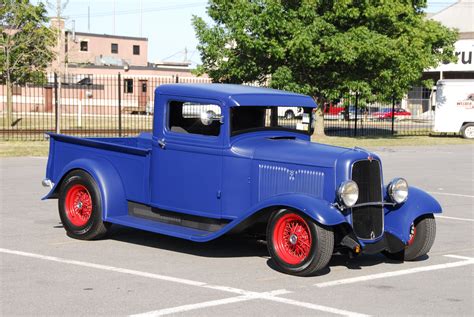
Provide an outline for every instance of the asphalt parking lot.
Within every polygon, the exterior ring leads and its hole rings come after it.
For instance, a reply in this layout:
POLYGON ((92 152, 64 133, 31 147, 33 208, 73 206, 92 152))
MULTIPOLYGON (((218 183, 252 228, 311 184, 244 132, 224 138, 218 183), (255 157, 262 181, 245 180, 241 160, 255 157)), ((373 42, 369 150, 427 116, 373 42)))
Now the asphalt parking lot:
POLYGON ((93 242, 74 240, 66 236, 59 220, 56 200, 39 201, 46 191, 41 185, 46 163, 46 158, 0 158, 0 316, 27 315, 65 315, 69 316, 112 315, 159 315, 174 314, 180 316, 239 316, 374 315, 406 315, 473 316, 474 303, 474 145, 445 146, 381 148, 373 149, 383 160, 385 182, 396 176, 404 176, 410 184, 427 190, 439 200, 444 209, 443 215, 437 218, 437 236, 435 244, 428 257, 416 262, 399 263, 388 260, 381 255, 363 256, 353 259, 336 254, 330 262, 329 269, 314 277, 304 278, 285 275, 273 269, 264 243, 248 239, 223 238, 205 245, 127 228, 115 228, 108 239, 93 242))

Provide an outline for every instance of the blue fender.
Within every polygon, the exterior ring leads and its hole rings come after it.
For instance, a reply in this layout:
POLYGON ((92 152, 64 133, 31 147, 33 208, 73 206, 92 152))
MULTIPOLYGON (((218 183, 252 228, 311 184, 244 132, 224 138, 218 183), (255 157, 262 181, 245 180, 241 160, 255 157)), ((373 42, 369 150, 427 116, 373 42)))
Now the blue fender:
POLYGON ((257 212, 263 209, 274 206, 286 206, 301 211, 317 222, 324 225, 331 226, 346 222, 346 219, 342 213, 328 202, 309 195, 301 194, 285 194, 271 197, 260 202, 254 206, 245 214, 244 219, 257 212))
POLYGON ((72 170, 79 169, 83 170, 90 174, 96 182, 101 192, 102 213, 102 218, 105 222, 108 217, 120 214, 121 213, 126 215, 127 211, 127 202, 123 185, 123 183, 117 171, 110 162, 103 158, 99 158, 95 157, 94 159, 79 159, 72 161, 65 166, 57 179, 58 180, 51 190, 43 199, 48 199, 54 196, 58 188, 63 177, 72 170))
POLYGON ((424 191, 415 187, 410 187, 409 190, 408 200, 401 205, 393 207, 387 208, 385 214, 385 230, 396 236, 405 243, 409 240, 410 226, 416 219, 423 215, 429 214, 440 213, 442 212, 442 208, 436 199, 424 191))

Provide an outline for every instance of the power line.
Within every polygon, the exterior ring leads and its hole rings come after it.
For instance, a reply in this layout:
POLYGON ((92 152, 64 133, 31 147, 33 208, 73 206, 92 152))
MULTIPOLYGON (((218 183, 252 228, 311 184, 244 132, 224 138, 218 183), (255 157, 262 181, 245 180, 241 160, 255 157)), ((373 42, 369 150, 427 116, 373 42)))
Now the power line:
MULTIPOLYGON (((143 8, 144 13, 163 11, 173 10, 180 9, 196 7, 200 7, 208 3, 204 1, 200 1, 198 2, 193 2, 185 3, 177 5, 172 5, 153 8, 143 8)), ((140 13, 140 9, 130 9, 132 10, 127 10, 115 11, 115 15, 126 15, 140 13)), ((114 12, 106 11, 108 12, 101 12, 89 15, 92 17, 101 17, 110 16, 114 15, 114 12)), ((82 18, 87 17, 87 14, 79 14, 77 15, 71 15, 71 17, 76 18, 82 18)))

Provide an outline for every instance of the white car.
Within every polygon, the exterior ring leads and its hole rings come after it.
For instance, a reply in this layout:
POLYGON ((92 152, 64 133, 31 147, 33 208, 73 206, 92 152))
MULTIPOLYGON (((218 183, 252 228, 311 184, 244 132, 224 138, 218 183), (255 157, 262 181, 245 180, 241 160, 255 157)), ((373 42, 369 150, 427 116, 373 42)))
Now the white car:
POLYGON ((279 117, 283 117, 286 119, 293 119, 297 117, 301 117, 303 115, 303 111, 304 112, 302 107, 278 107, 278 115, 279 117))
POLYGON ((221 115, 221 109, 219 106, 212 104, 206 105, 198 104, 198 105, 190 103, 184 103, 182 109, 182 113, 183 117, 188 118, 201 118, 203 113, 208 113, 210 112, 212 116, 217 116, 221 115))

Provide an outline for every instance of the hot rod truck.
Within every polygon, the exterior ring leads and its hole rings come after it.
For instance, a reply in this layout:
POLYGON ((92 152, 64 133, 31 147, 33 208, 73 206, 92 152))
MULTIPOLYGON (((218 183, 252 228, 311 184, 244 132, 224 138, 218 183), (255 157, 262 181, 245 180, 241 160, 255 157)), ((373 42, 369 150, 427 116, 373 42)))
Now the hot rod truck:
POLYGON ((310 275, 326 267, 334 251, 355 255, 362 253, 372 254, 382 252, 392 259, 413 260, 427 253, 433 244, 436 230, 433 214, 442 212, 439 203, 425 191, 409 186, 403 178, 396 178, 384 186, 381 159, 375 154, 360 148, 349 149, 310 142, 315 102, 309 96, 269 89, 235 85, 213 84, 197 85, 173 84, 156 87, 153 132, 129 138, 80 138, 50 133, 50 148, 44 185, 52 188, 44 199, 57 198, 60 218, 69 236, 86 240, 99 238, 105 235, 111 223, 205 243, 226 234, 253 230, 265 234, 270 255, 277 266, 283 272, 296 275, 310 275), (278 115, 280 107, 302 107, 301 119, 291 121, 278 115), (200 115, 189 115, 190 110, 200 115))

